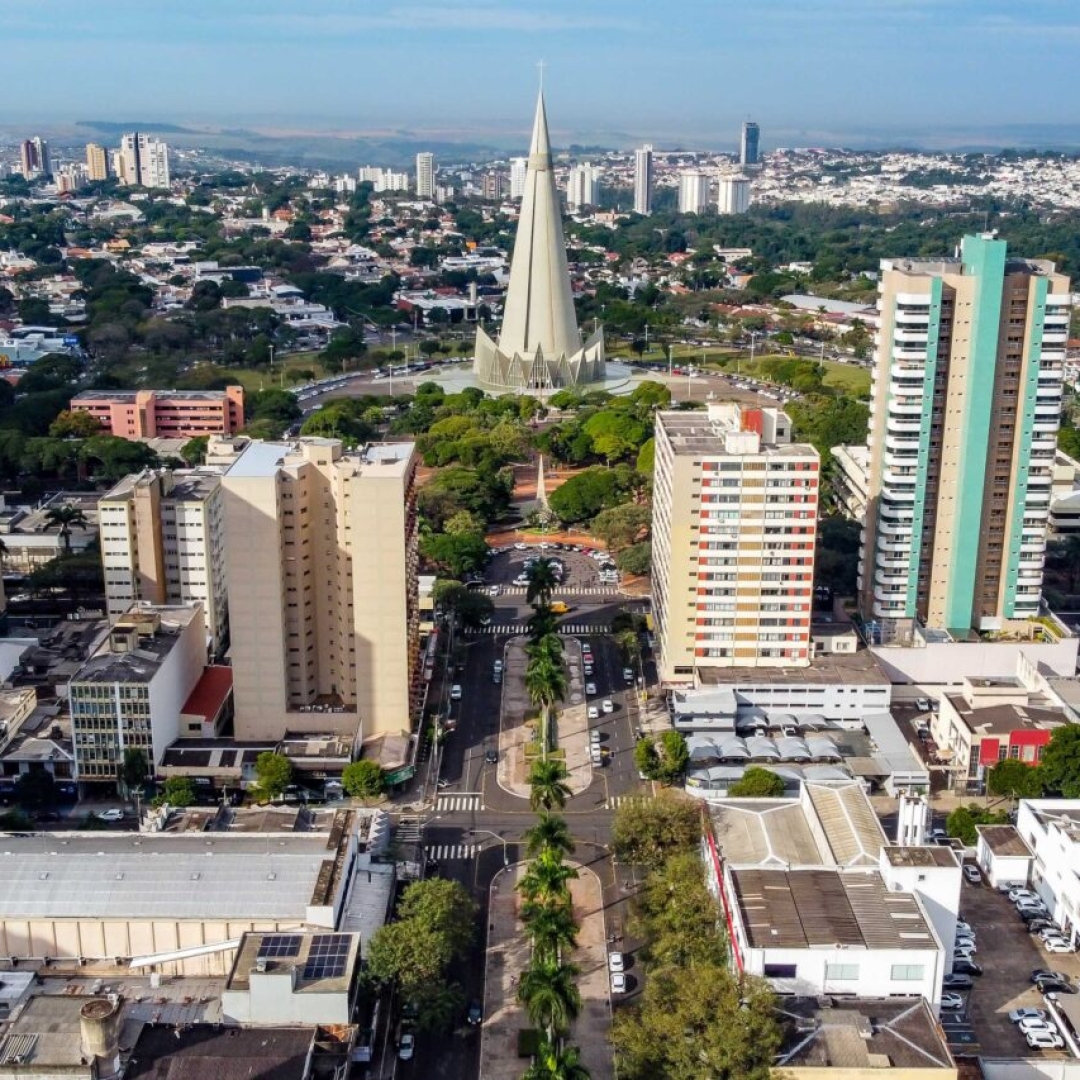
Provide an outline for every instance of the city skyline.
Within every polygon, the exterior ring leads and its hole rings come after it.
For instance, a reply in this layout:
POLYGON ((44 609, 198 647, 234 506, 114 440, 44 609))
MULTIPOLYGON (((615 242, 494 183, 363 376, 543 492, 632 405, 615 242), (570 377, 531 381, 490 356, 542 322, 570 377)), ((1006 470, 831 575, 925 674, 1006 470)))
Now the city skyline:
POLYGON ((256 13, 238 4, 148 10, 121 0, 105 0, 88 10, 63 0, 44 13, 24 0, 12 0, 0 20, 11 45, 7 121, 95 119, 222 122, 241 118, 262 124, 333 122, 350 126, 418 124, 492 131, 521 127, 519 117, 535 89, 537 61, 546 59, 551 106, 586 132, 625 132, 630 138, 694 134, 733 146, 747 117, 761 122, 764 147, 803 143, 905 131, 986 131, 1027 124, 1070 125, 1067 58, 1080 26, 1062 0, 1041 0, 1022 9, 994 0, 975 6, 956 2, 823 0, 808 6, 785 0, 721 11, 695 0, 682 20, 667 20, 640 2, 595 1, 584 10, 559 1, 541 15, 518 2, 441 5, 398 3, 376 12, 360 12, 336 0, 320 0, 300 16, 280 0, 271 0, 256 13), (108 53, 125 51, 124 75, 81 81, 77 98, 61 73, 84 64, 88 47, 108 53), (883 69, 893 71, 894 94, 877 95, 871 123, 860 81, 877 86, 883 69), (1036 62, 1041 73, 1039 111, 1034 113, 1028 70, 1036 62), (374 89, 394 79, 393 103, 374 89), (415 71, 414 78, 398 80, 402 69, 415 71), (612 74, 631 70, 632 80, 612 74), (44 48, 51 63, 39 63, 44 48))

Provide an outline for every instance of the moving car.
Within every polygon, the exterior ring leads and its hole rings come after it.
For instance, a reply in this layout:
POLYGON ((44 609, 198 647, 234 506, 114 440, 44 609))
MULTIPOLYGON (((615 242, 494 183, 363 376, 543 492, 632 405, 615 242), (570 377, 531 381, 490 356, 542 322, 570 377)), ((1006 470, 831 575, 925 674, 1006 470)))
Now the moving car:
POLYGON ((632 668, 623 668, 622 677, 625 683, 629 684, 633 684, 634 680, 634 674, 632 668))
POLYGON ((600 715, 598 708, 593 705, 589 705, 587 711, 587 716, 588 720, 598 720, 600 715))
POLYGON ((124 810, 117 808, 112 808, 97 812, 96 816, 99 820, 107 822, 119 822, 123 820, 124 816, 124 810))
POLYGON ((1077 994, 1077 987, 1061 979, 1044 979, 1036 982, 1036 988, 1044 995, 1054 993, 1077 994))
POLYGON ((591 696, 595 696, 597 692, 597 688, 595 683, 591 682, 587 682, 585 687, 585 691, 586 695, 591 696))
POLYGON ((504 664, 502 659, 496 659, 493 664, 493 668, 495 671, 502 672, 504 664))
POLYGON ((460 684, 453 684, 450 691, 450 699, 453 701, 460 701, 462 698, 462 688, 460 684))
POLYGON ((625 971, 625 961, 622 952, 613 952, 608 954, 608 965, 610 973, 618 973, 625 971))
POLYGON ((398 1049, 398 1057, 402 1060, 408 1060, 412 1059, 415 1049, 415 1036, 410 1032, 401 1034, 398 1049))
POLYGON ((498 760, 498 750, 490 749, 485 752, 485 762, 489 764, 495 764, 498 760))
POLYGON ((606 714, 614 713, 614 702, 610 699, 604 699, 602 703, 602 711, 606 714))
POLYGON ((602 732, 598 729, 594 729, 590 731, 590 741, 594 744, 599 744, 602 739, 602 732))
POLYGON ((471 1025, 475 1026, 481 1024, 483 1017, 483 1013, 482 1004, 476 999, 470 1001, 467 1010, 467 1022, 471 1025))
POLYGON ((1069 977, 1066 973, 1050 969, 1036 968, 1030 974, 1030 982, 1036 982, 1042 979, 1055 979, 1068 981, 1069 977))

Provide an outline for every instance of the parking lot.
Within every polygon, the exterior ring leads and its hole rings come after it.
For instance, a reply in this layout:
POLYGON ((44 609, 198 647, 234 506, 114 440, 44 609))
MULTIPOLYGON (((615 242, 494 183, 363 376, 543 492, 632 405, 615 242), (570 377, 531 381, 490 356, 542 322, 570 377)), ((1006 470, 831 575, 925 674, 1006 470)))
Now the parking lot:
POLYGON ((1080 976, 1080 960, 1076 954, 1048 954, 1041 948, 1035 935, 1029 935, 1013 904, 1005 896, 986 884, 974 885, 964 882, 961 887, 961 915, 974 929, 979 950, 975 958, 984 970, 983 976, 974 978, 974 988, 967 994, 967 1014, 982 1053, 988 1056, 1069 1056, 1067 1051, 1029 1051, 1021 1032, 1008 1019, 1008 1011, 1026 1006, 1044 1007, 1043 997, 1030 981, 1031 971, 1037 968, 1047 968, 1066 974, 1074 984, 1080 976))
POLYGON ((524 572, 524 563, 527 558, 541 556, 561 559, 565 568, 565 574, 562 582, 556 591, 561 592, 579 589, 615 589, 615 585, 610 582, 601 583, 598 561, 581 551, 566 550, 565 546, 557 547, 553 545, 543 548, 539 545, 529 545, 522 550, 512 547, 503 548, 490 562, 485 573, 485 581, 504 587, 513 587, 514 580, 524 572))

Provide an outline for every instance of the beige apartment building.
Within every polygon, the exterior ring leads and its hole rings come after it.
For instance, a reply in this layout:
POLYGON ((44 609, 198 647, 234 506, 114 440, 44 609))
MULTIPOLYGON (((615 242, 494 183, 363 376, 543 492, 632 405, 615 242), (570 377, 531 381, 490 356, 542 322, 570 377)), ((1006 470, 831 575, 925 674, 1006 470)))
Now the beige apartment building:
POLYGON ((781 410, 726 403, 710 405, 707 412, 664 412, 657 415, 653 513, 653 609, 659 646, 661 682, 670 685, 693 685, 698 669, 726 667, 800 667, 810 664, 815 533, 819 493, 819 456, 812 446, 791 443, 791 420, 781 410))
POLYGON ((417 568, 416 458, 414 443, 372 444, 352 452, 334 439, 303 439, 288 443, 250 442, 225 473, 226 562, 235 704, 235 734, 239 740, 278 738, 290 732, 333 732, 366 738, 409 731, 418 703, 420 686, 417 568))
POLYGON ((97 502, 108 617, 114 622, 139 601, 160 605, 202 604, 214 654, 227 644, 228 615, 224 547, 224 505, 220 473, 208 470, 147 470, 124 478, 97 502))
POLYGON ((964 237, 957 258, 883 261, 879 303, 881 317, 874 377, 867 490, 868 506, 860 566, 861 606, 874 638, 900 639, 918 623, 963 639, 975 631, 996 631, 1039 610, 1070 306, 1069 281, 1048 261, 1009 257, 1004 241, 980 235, 964 237))

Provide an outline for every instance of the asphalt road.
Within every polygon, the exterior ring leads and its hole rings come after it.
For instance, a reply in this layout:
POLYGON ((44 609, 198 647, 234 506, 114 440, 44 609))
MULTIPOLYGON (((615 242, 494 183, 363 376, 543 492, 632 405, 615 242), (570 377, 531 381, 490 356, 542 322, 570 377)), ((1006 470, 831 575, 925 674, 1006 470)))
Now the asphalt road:
MULTIPOLYGON (((439 862, 433 873, 458 881, 469 890, 480 907, 481 938, 469 959, 454 976, 464 985, 467 999, 483 1000, 488 890, 494 876, 506 864, 525 858, 522 836, 536 820, 527 802, 499 787, 494 765, 485 763, 485 751, 497 749, 501 687, 492 680, 493 663, 508 639, 506 634, 478 634, 462 638, 463 666, 447 676, 462 686, 462 698, 451 710, 458 722, 436 762, 443 782, 421 829, 424 853, 439 862)), ((610 854, 611 826, 614 808, 621 799, 649 794, 648 786, 640 782, 633 762, 634 732, 638 724, 636 694, 623 684, 623 661, 611 637, 598 633, 581 637, 592 644, 597 702, 610 696, 616 709, 593 723, 601 730, 607 765, 594 771, 594 780, 586 791, 569 801, 564 812, 577 846, 575 858, 596 872, 602 881, 608 938, 619 937, 611 946, 628 952, 628 994, 620 1000, 631 1000, 640 989, 632 954, 637 944, 626 935, 628 901, 638 882, 632 868, 616 865, 610 854)), ((433 1077, 455 1080, 477 1077, 479 1066, 479 1032, 465 1023, 463 1016, 450 1035, 419 1037, 413 1061, 398 1062, 391 1047, 376 1077, 433 1077)), ((561 623, 607 627, 624 604, 619 597, 568 596, 574 609, 561 623)), ((524 624, 530 612, 522 596, 497 597, 493 625, 524 624)), ((494 575, 501 577, 508 570, 496 561, 494 575)))

